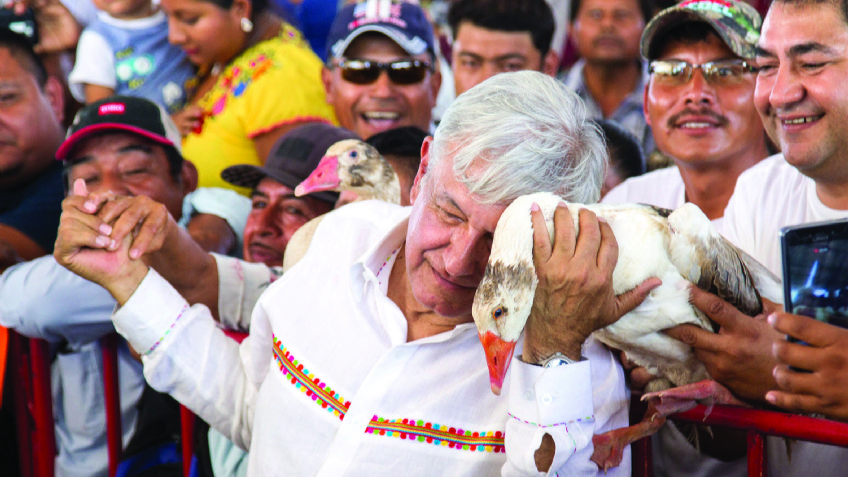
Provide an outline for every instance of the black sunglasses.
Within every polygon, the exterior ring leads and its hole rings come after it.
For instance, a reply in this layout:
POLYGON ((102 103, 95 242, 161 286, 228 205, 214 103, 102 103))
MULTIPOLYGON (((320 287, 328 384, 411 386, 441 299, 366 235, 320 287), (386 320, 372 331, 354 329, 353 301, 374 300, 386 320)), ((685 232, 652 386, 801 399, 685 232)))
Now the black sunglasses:
POLYGON ((378 79, 382 71, 386 71, 391 81, 399 85, 409 85, 421 82, 426 76, 427 72, 431 70, 431 65, 423 61, 408 59, 395 61, 387 63, 367 60, 353 59, 344 59, 339 61, 337 67, 341 69, 341 75, 344 80, 359 85, 371 84, 378 79))

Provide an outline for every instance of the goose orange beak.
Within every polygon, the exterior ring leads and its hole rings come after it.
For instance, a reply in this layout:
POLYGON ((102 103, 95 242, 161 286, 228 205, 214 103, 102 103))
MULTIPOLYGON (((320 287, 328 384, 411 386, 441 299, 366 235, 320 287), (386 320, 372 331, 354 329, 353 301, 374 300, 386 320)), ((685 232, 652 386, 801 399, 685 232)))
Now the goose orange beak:
POLYGON ((311 174, 295 188, 295 195, 299 197, 307 194, 321 191, 334 190, 340 185, 340 180, 337 173, 338 163, 337 156, 324 156, 311 174))
POLYGON ((495 395, 500 395, 501 389, 514 352, 516 342, 504 340, 499 336, 490 331, 478 334, 485 352, 490 379, 490 383, 492 391, 495 395))

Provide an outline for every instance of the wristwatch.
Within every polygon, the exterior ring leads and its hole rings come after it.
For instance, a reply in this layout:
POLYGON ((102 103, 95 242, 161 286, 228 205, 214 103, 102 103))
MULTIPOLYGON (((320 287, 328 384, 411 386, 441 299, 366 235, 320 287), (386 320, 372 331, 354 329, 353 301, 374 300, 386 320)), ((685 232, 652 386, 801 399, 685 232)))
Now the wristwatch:
POLYGON ((551 368, 564 365, 573 364, 579 362, 579 360, 574 360, 568 357, 561 352, 557 352, 543 361, 539 365, 545 368, 551 368))

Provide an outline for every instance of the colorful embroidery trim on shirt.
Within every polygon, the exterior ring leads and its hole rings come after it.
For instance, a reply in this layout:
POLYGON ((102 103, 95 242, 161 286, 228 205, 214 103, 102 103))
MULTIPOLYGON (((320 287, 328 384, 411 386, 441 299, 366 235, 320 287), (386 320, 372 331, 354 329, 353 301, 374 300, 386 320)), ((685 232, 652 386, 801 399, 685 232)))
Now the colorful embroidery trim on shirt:
POLYGON ((518 417, 510 413, 507 413, 510 417, 518 421, 538 427, 546 427, 566 426, 569 424, 579 422, 586 422, 594 420, 594 414, 583 418, 580 418, 565 422, 546 425, 541 424, 525 420, 518 417))
MULTIPOLYGON (((386 419, 374 415, 365 432, 371 434, 412 440, 462 450, 504 453, 504 436, 503 431, 476 432, 414 419, 386 419)), ((351 404, 312 374, 303 365, 297 361, 274 335, 273 340, 274 358, 283 374, 289 377, 289 382, 342 421, 351 404)))
POLYGON ((474 432, 412 419, 387 420, 374 415, 365 433, 377 434, 435 444, 463 450, 500 453, 504 452, 504 435, 502 431, 488 432, 474 432))
POLYGON ((326 409, 342 420, 350 405, 350 401, 345 401, 339 394, 315 377, 285 349, 275 336, 273 350, 275 358, 281 371, 290 377, 290 381, 295 387, 303 392, 319 405, 326 409))
POLYGON ((185 304, 179 314, 168 329, 146 352, 142 353, 142 355, 148 355, 154 351, 171 331, 175 326, 180 319, 190 307, 186 304, 185 304))

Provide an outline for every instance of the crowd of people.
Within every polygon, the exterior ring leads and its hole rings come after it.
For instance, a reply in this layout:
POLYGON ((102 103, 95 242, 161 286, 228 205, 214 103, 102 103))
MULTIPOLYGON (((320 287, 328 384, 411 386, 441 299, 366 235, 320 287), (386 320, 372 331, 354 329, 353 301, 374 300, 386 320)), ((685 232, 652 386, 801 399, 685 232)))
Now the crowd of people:
MULTIPOLYGON (((618 241, 605 221, 581 209, 578 230, 565 213, 565 203, 644 203, 668 209, 695 203, 725 238, 781 276, 780 228, 848 216, 848 95, 842 93, 848 66, 848 1, 774 0, 766 5, 734 0, 689 0, 667 5, 645 0, 371 0, 316 3, 309 0, 15 0, 0 15, 0 326, 50 343, 57 476, 108 475, 101 338, 117 331, 124 475, 180 475, 178 402, 201 418, 195 441, 196 475, 631 475, 629 446, 619 467, 601 470, 592 460, 593 436, 627 426, 631 393, 640 393, 651 376, 591 336, 633 309, 659 284, 654 277, 619 295, 612 289, 618 241), (539 283, 533 307, 501 395, 493 394, 470 307, 487 264, 497 219, 515 197, 547 191, 564 198, 555 216, 552 243, 536 236, 533 258, 539 283), (363 140, 390 163, 401 189, 397 203, 361 199, 351 190, 296 192, 297 186, 329 160, 328 147, 342 140, 363 140), (282 269, 289 243, 306 251, 296 265, 282 269)), ((691 346, 713 379, 747 404, 848 420, 848 330, 792 313, 766 299, 763 314, 750 318, 720 297, 692 285, 690 302, 717 325, 715 332, 683 324, 664 332, 691 346)), ((746 476, 745 436, 734 431, 691 429, 668 422, 656 435, 652 449, 656 476, 746 476)), ((848 450, 820 444, 768 439, 769 474, 778 476, 839 475, 848 450)), ((13 435, 0 419, 0 440, 13 435)))

